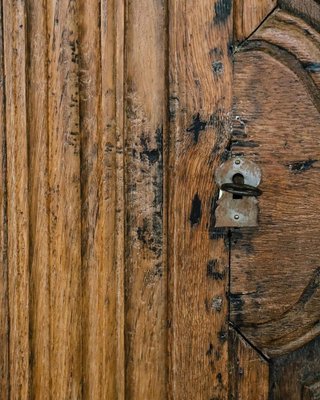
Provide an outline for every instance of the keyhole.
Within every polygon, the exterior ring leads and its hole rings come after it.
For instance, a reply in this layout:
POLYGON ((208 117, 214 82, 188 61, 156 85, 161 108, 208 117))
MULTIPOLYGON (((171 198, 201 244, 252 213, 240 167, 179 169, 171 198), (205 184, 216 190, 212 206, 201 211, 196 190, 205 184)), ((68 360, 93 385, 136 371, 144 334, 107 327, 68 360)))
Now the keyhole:
MULTIPOLYGON (((232 179, 233 183, 239 185, 243 185, 244 183, 244 176, 242 174, 238 173, 234 175, 232 179)), ((241 195, 233 194, 233 199, 241 199, 244 197, 241 195)))

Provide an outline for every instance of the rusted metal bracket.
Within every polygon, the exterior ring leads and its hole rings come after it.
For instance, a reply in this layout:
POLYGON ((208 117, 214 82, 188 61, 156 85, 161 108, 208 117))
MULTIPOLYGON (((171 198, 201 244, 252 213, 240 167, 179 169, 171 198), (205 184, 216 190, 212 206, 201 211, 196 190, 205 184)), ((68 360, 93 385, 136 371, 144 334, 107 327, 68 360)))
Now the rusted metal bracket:
POLYGON ((240 157, 236 157, 229 160, 222 164, 217 170, 215 175, 215 179, 220 188, 220 193, 218 203, 215 214, 216 220, 215 227, 250 227, 258 225, 258 202, 257 197, 263 194, 258 187, 261 181, 261 169, 253 162, 240 157))

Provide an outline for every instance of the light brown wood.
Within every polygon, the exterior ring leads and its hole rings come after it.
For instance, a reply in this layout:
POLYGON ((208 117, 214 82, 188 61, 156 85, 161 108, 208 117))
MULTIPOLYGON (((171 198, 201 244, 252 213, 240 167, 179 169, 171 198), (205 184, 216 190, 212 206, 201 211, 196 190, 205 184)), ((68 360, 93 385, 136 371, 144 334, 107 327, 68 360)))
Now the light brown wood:
POLYGON ((30 242, 30 257, 29 261, 30 275, 30 356, 31 361, 30 366, 31 381, 30 393, 36 393, 39 398, 50 398, 50 347, 49 343, 50 335, 50 318, 49 275, 50 271, 49 250, 49 220, 48 195, 48 105, 47 96, 48 91, 47 70, 47 44, 46 11, 45 2, 29 1, 26 11, 28 16, 28 62, 30 67, 26 69, 27 75, 27 111, 29 177, 28 175, 30 230, 29 228, 30 242))
POLYGON ((123 111, 122 94, 119 90, 122 81, 121 58, 116 54, 123 40, 123 7, 120 2, 91 2, 81 1, 79 9, 79 57, 80 105, 81 157, 83 161, 81 169, 82 225, 82 301, 83 307, 82 320, 82 333, 83 397, 97 399, 123 399, 123 350, 118 348, 118 342, 123 345, 123 276, 123 251, 122 247, 123 223, 123 200, 121 170, 123 174, 123 135, 121 118, 116 114, 123 111))
POLYGON ((78 29, 77 25, 78 11, 76 3, 66 0, 62 0, 55 4, 47 3, 47 26, 49 39, 48 48, 48 101, 49 189, 50 281, 50 393, 53 398, 80 398, 81 394, 82 365, 81 352, 81 231, 80 153, 78 59, 78 29))
POLYGON ((203 1, 196 6, 190 0, 169 1, 170 26, 169 59, 170 130, 169 193, 169 270, 170 274, 169 345, 170 370, 169 379, 169 399, 226 399, 228 395, 228 373, 227 369, 228 351, 228 336, 227 319, 228 303, 226 295, 228 284, 228 253, 223 232, 214 230, 214 210, 218 192, 214 182, 214 171, 228 142, 229 119, 231 103, 231 85, 232 73, 230 43, 232 36, 232 1, 203 1))
POLYGON ((10 365, 9 371, 10 381, 10 398, 15 399, 28 399, 30 377, 29 368, 29 220, 28 197, 28 159, 27 155, 26 86, 26 75, 25 71, 26 59, 26 44, 25 6, 24 2, 7 2, 3 4, 5 68, 6 128, 7 170, 7 183, 8 255, 8 291, 10 323, 9 355, 10 365))
POLYGON ((269 400, 269 368, 268 361, 263 358, 257 351, 238 334, 235 330, 231 328, 230 331, 230 396, 229 398, 233 400, 269 400))
POLYGON ((2 350, 0 354, 0 398, 7 399, 9 394, 9 345, 9 313, 8 290, 8 285, 7 232, 7 201, 6 178, 6 166, 7 162, 6 153, 6 121, 5 98, 4 48, 3 25, 3 13, 1 7, 0 12, 0 155, 1 159, 0 164, 0 177, 1 181, 0 190, 0 222, 1 226, 0 231, 0 294, 0 344, 2 350))
POLYGON ((240 42, 248 38, 259 26, 265 19, 275 8, 277 4, 277 0, 235 0, 234 5, 234 36, 235 40, 240 42))
POLYGON ((126 399, 164 399, 167 395, 166 341, 167 323, 167 278, 164 216, 166 212, 164 200, 164 143, 166 139, 166 41, 166 8, 164 2, 153 0, 131 0, 127 2, 126 35, 125 108, 125 118, 126 144, 125 148, 126 220, 126 273, 125 282, 126 294, 125 303, 126 387, 126 399))

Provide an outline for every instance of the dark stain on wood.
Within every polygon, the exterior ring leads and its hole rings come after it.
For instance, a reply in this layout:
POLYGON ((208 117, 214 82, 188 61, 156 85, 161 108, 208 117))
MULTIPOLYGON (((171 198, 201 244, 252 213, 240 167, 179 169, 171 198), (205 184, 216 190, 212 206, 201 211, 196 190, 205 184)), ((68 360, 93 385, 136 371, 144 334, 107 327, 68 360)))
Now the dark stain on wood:
POLYGON ((305 70, 311 73, 316 73, 320 72, 320 62, 306 62, 308 63, 303 63, 305 70))
POLYGON ((219 75, 223 74, 224 68, 223 63, 220 61, 215 61, 213 62, 212 63, 212 69, 215 75, 219 75))
POLYGON ((207 277, 208 277, 214 280, 223 280, 225 276, 225 273, 224 273, 217 271, 217 260, 211 259, 213 260, 209 260, 207 266, 207 277))
POLYGON ((197 225, 200 222, 202 213, 201 206, 201 201, 199 197, 198 192, 194 197, 192 203, 190 218, 191 226, 197 225))
POLYGON ((309 159, 307 160, 297 161, 287 164, 287 165, 289 168, 289 170, 295 173, 301 173, 306 171, 312 168, 313 164, 319 160, 309 159))
POLYGON ((218 332, 218 338, 221 343, 224 343, 228 338, 228 332, 224 330, 222 330, 218 332))
POLYGON ((193 116, 193 121, 187 130, 188 133, 192 133, 193 135, 193 139, 194 143, 198 143, 200 132, 205 130, 207 123, 207 121, 205 121, 201 120, 200 115, 198 112, 197 114, 193 116))
POLYGON ((206 351, 206 355, 209 357, 213 355, 214 349, 212 342, 211 344, 210 342, 208 350, 206 351))
POLYGON ((215 4, 214 9, 215 13, 214 22, 217 24, 222 24, 226 23, 231 13, 232 9, 232 0, 218 0, 215 4))
POLYGON ((236 140, 234 141, 232 141, 232 146, 237 147, 241 147, 254 148, 259 147, 259 144, 256 143, 252 141, 236 140))

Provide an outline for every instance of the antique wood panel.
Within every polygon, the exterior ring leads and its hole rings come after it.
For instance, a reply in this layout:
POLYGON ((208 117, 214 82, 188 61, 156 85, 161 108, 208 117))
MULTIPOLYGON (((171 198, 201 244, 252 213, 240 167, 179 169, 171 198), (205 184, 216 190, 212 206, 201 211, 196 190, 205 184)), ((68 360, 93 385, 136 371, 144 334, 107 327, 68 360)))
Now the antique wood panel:
POLYGON ((214 230, 214 208, 217 191, 214 180, 214 171, 227 145, 230 122, 232 66, 231 58, 232 24, 232 1, 203 1, 195 7, 191 0, 169 1, 170 28, 169 55, 170 150, 169 162, 169 303, 169 356, 170 360, 169 395, 171 399, 184 399, 197 398, 201 399, 224 398, 228 395, 228 342, 228 330, 227 319, 228 303, 226 295, 228 284, 228 242, 223 232, 214 230))
POLYGON ((190 0, 17 0, 0 4, 0 268, 0 399, 63 399, 160 400, 165 399, 242 400, 316 399, 320 396, 318 203, 320 79, 319 2, 288 0, 203 0, 196 3, 190 0), (258 228, 215 228, 215 213, 219 192, 214 176, 217 166, 234 155, 249 158, 260 165, 263 175, 258 228))

